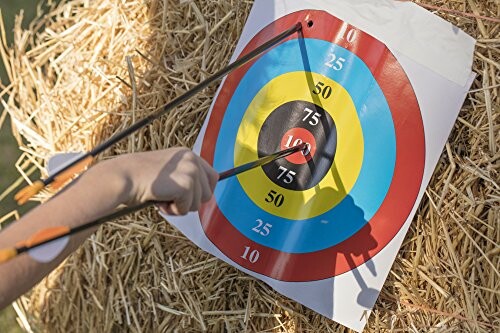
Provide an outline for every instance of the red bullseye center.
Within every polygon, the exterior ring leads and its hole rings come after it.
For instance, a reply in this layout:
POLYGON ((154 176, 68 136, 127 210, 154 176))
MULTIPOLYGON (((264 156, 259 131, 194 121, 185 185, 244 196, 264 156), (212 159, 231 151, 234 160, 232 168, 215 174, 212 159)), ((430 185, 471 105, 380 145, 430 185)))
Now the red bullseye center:
POLYGON ((291 148, 300 144, 305 143, 307 144, 307 149, 304 151, 295 153, 284 158, 286 158, 289 162, 296 164, 302 164, 306 163, 312 159, 316 151, 316 141, 312 133, 306 129, 298 127, 297 128, 293 128, 287 131, 282 138, 281 143, 281 150, 291 148))

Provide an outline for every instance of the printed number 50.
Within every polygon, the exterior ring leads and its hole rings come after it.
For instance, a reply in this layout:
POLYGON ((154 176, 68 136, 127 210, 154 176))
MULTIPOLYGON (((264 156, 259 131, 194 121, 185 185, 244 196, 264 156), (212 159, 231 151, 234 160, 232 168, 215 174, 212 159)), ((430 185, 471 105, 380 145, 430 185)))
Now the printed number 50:
POLYGON ((267 198, 265 198, 265 201, 269 203, 275 203, 273 204, 277 207, 283 206, 282 205, 284 202, 284 195, 282 194, 280 194, 273 190, 271 190, 268 194, 267 198))

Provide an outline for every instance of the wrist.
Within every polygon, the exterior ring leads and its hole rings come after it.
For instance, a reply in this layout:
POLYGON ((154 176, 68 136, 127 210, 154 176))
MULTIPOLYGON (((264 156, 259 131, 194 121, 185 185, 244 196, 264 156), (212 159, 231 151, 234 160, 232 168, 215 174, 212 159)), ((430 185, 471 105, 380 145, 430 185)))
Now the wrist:
POLYGON ((87 176, 90 183, 101 188, 103 193, 107 193, 108 198, 107 199, 111 205, 118 206, 124 204, 128 204, 134 201, 133 180, 131 174, 127 170, 127 161, 125 161, 120 157, 104 161, 97 164, 86 172, 85 176, 87 176))

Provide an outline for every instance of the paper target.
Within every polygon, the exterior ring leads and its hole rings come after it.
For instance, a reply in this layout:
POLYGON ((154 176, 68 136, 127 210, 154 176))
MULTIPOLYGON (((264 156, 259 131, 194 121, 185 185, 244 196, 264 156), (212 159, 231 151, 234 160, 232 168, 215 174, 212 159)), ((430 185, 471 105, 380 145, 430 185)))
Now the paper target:
POLYGON ((419 106, 408 77, 389 49, 381 42, 364 32, 323 11, 306 10, 285 16, 263 29, 253 38, 242 53, 246 53, 274 35, 298 22, 304 23, 301 34, 291 37, 262 56, 227 77, 214 104, 202 145, 201 155, 218 170, 226 170, 282 149, 306 142, 308 147, 307 151, 290 156, 223 182, 217 186, 213 199, 200 210, 200 218, 205 234, 230 259, 249 270, 282 281, 309 281, 329 278, 349 271, 369 260, 388 244, 402 227, 415 203, 422 181, 425 158, 425 137, 419 106))

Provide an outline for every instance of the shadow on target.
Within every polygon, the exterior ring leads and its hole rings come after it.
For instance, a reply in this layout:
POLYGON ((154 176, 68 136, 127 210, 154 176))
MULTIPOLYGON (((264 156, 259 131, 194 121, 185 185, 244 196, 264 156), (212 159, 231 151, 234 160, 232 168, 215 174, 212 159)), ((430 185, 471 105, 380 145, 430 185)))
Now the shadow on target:
MULTIPOLYGON (((357 303, 362 306, 371 309, 376 301, 379 291, 373 288, 370 288, 357 268, 355 257, 362 257, 365 266, 375 278, 377 275, 376 269, 369 252, 377 247, 378 243, 371 233, 371 227, 365 219, 363 209, 356 204, 352 196, 348 195, 335 163, 335 156, 337 145, 337 137, 336 132, 331 131, 325 118, 321 118, 321 124, 327 139, 323 150, 316 153, 321 155, 319 160, 316 166, 312 159, 308 162, 312 177, 310 181, 313 185, 319 183, 318 174, 314 171, 322 168, 324 164, 331 165, 331 169, 332 175, 338 188, 337 190, 331 187, 321 189, 317 186, 314 187, 317 194, 327 192, 327 196, 332 197, 343 196, 342 204, 346 204, 350 212, 350 221, 345 221, 345 223, 353 223, 364 226, 356 233, 363 241, 362 245, 350 251, 339 251, 332 257, 330 262, 325 264, 331 265, 331 267, 337 267, 337 261, 341 260, 346 262, 350 268, 350 272, 354 277, 360 289, 357 298, 357 303)), ((313 91, 315 84, 312 74, 310 63, 306 46, 302 36, 298 39, 300 47, 304 68, 305 76, 311 91, 313 91)), ((314 103, 324 109, 323 104, 318 95, 311 94, 314 103)), ((330 293, 333 295, 335 280, 333 278, 330 293)), ((333 298, 332 300, 332 308, 334 314, 335 312, 335 306, 333 298)))

